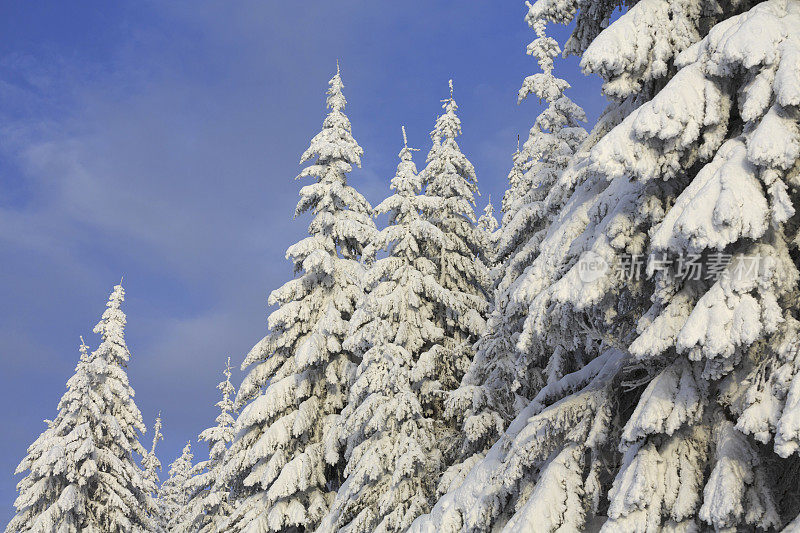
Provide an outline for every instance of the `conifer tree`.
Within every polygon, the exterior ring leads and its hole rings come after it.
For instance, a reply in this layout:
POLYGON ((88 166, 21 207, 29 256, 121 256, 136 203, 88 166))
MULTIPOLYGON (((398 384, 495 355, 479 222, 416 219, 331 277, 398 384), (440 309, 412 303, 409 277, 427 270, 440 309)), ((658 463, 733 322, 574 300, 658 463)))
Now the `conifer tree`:
POLYGON ((269 317, 270 333, 251 350, 242 366, 252 368, 239 389, 236 405, 243 407, 235 425, 236 436, 226 460, 225 475, 236 497, 235 510, 227 527, 227 531, 277 531, 295 527, 314 529, 326 512, 342 477, 344 458, 327 455, 327 465, 322 440, 346 402, 349 381, 356 367, 343 345, 349 322, 361 294, 360 281, 363 275, 361 254, 376 232, 369 203, 347 181, 347 175, 360 161, 363 151, 351 134, 350 122, 344 112, 346 101, 342 91, 343 84, 338 70, 329 83, 327 105, 330 111, 319 134, 314 137, 300 162, 312 161, 297 177, 315 179, 313 183, 302 188, 295 214, 312 213, 308 237, 289 248, 286 255, 294 264, 297 277, 273 292, 268 302, 279 307, 269 317))
POLYGON ((554 59, 560 52, 558 43, 546 34, 546 24, 540 19, 529 21, 537 36, 527 49, 528 54, 536 58, 542 72, 526 77, 519 93, 519 103, 533 93, 547 108, 538 116, 525 143, 512 155, 513 165, 508 177, 509 185, 503 199, 503 226, 497 233, 494 259, 496 263, 494 299, 486 330, 475 345, 476 355, 458 390, 448 397, 448 411, 460 416, 463 439, 459 460, 443 479, 441 493, 464 476, 467 471, 494 443, 517 414, 535 395, 544 383, 544 372, 550 353, 537 345, 523 351, 518 350, 515 345, 523 326, 526 308, 511 301, 511 287, 539 252, 539 245, 566 198, 567 192, 553 186, 587 133, 578 125, 585 120, 584 111, 563 94, 570 84, 554 75, 554 59))
POLYGON ((531 189, 533 184, 529 181, 533 176, 527 172, 531 164, 530 155, 527 151, 523 151, 520 145, 520 136, 517 134, 517 147, 515 151, 512 155, 512 166, 507 177, 508 185, 502 199, 501 205, 502 221, 512 217, 519 205, 518 201, 519 197, 531 189))
POLYGON ((481 255, 486 265, 489 269, 490 280, 488 284, 490 288, 494 283, 494 278, 497 273, 491 268, 495 266, 496 247, 499 235, 498 230, 499 224, 494 215, 494 208, 491 202, 491 196, 490 196, 482 214, 478 219, 477 223, 482 241, 482 250, 481 255))
POLYGON ((421 252, 431 245, 445 242, 443 233, 420 214, 433 199, 421 194, 422 182, 416 171, 403 129, 404 145, 391 187, 396 192, 378 205, 375 212, 389 215, 388 226, 378 234, 373 246, 387 252, 387 256, 377 260, 366 272, 364 286, 367 293, 352 318, 350 333, 344 345, 362 360, 356 372, 347 404, 333 428, 329 447, 337 456, 342 446, 347 465, 344 471, 346 478, 318 532, 346 530, 350 532, 403 531, 420 514, 428 510, 434 493, 435 481, 444 466, 436 439, 442 434, 442 421, 425 414, 411 374, 420 355, 442 341, 443 330, 436 320, 436 304, 446 290, 438 282, 438 263, 421 252))
POLYGON ((28 449, 28 454, 17 467, 17 473, 29 472, 18 485, 19 495, 15 502, 16 514, 6 528, 6 532, 136 532, 155 531, 158 526, 152 519, 155 508, 150 492, 150 486, 133 455, 145 456, 145 451, 137 437, 145 431, 141 415, 135 404, 126 372, 130 354, 124 339, 125 316, 121 308, 125 292, 120 284, 112 292, 101 319, 94 329, 102 338, 100 346, 89 355, 87 345, 81 342, 79 362, 58 407, 59 413, 42 434, 28 449))
MULTIPOLYGON (((453 95, 453 85, 450 79, 450 97, 442 102, 443 113, 438 117, 431 135, 433 145, 427 156, 427 165, 422 173, 427 200, 423 208, 423 216, 442 234, 442 242, 427 243, 423 251, 436 265, 438 282, 445 291, 440 293, 435 312, 435 320, 444 333, 442 341, 423 353, 415 365, 412 375, 420 392, 426 415, 434 418, 443 416, 445 394, 458 386, 473 357, 472 345, 484 329, 490 286, 490 275, 483 257, 483 240, 476 224, 474 195, 477 191, 477 179, 473 165, 461 151, 456 140, 461 133, 461 123, 456 113, 457 105, 453 95)), ((454 450, 447 450, 448 463, 454 450)))
POLYGON ((151 516, 152 520, 157 524, 160 529, 165 530, 167 525, 163 520, 163 514, 159 504, 158 497, 160 482, 158 472, 162 470, 162 465, 156 454, 156 447, 159 441, 163 440, 163 436, 161 432, 162 426, 161 413, 159 412, 154 425, 154 434, 151 449, 142 460, 143 475, 148 484, 148 491, 153 499, 155 505, 155 509, 151 516))
POLYGON ((601 29, 619 3, 542 0, 530 7, 529 17, 569 22, 580 8, 568 50, 582 52, 581 67, 604 77, 604 93, 613 100, 583 148, 556 181, 555 188, 574 191, 540 244, 540 253, 514 287, 513 300, 527 306, 528 315, 517 345, 524 350, 539 342, 552 353, 546 384, 464 481, 413 526, 412 532, 448 528, 484 529, 504 525, 509 532, 534 527, 538 531, 581 530, 595 517, 607 517, 601 531, 742 531, 779 529, 800 512, 796 499, 798 344, 797 194, 800 147, 800 80, 798 76, 800 4, 783 0, 724 2, 638 1, 605 29, 601 29), (647 269, 636 269, 639 256, 647 269))
POLYGON ((212 533, 217 531, 231 513, 232 509, 229 500, 229 490, 222 481, 223 460, 228 447, 234 436, 233 426, 234 420, 233 416, 234 412, 233 398, 235 389, 230 380, 231 376, 230 358, 228 358, 223 373, 226 379, 217 385, 223 397, 216 404, 221 413, 216 417, 216 425, 206 429, 199 434, 199 440, 209 443, 209 459, 196 464, 193 468, 187 484, 189 491, 189 500, 182 520, 174 530, 196 533, 212 533))
POLYGON ((494 216, 494 210, 490 196, 487 204, 484 209, 484 213, 478 218, 478 227, 485 232, 491 235, 498 229, 499 225, 498 221, 494 216))
POLYGON ((193 455, 191 451, 191 443, 187 442, 178 458, 170 464, 168 477, 161 486, 159 492, 159 504, 167 531, 174 531, 183 520, 188 510, 187 505, 189 501, 190 491, 189 482, 191 478, 193 455))
MULTIPOLYGON (((488 257, 492 257, 494 252, 493 247, 494 247, 495 233, 499 229, 499 224, 494 215, 494 208, 491 201, 491 197, 490 195, 488 201, 483 213, 478 220, 478 228, 483 231, 484 235, 488 236, 487 243, 485 246, 487 250, 483 255, 488 257)), ((490 259, 486 259, 487 263, 491 263, 490 259)))
POLYGON ((151 449, 142 460, 142 466, 145 478, 151 485, 151 494, 156 494, 159 484, 159 477, 158 472, 162 470, 162 465, 156 454, 156 447, 159 441, 163 440, 163 436, 161 432, 162 424, 160 411, 154 425, 154 434, 151 449))

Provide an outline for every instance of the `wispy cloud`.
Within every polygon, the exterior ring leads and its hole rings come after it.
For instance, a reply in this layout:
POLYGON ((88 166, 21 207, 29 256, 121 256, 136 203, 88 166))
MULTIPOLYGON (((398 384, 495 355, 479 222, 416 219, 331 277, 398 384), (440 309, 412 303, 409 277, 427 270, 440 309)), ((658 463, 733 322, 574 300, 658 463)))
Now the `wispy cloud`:
POLYGON ((0 265, 0 357, 3 367, 0 402, 22 406, 6 426, 13 436, 0 442, 0 505, 9 510, 14 491, 11 471, 54 408, 77 358, 77 335, 89 335, 112 284, 126 274, 128 336, 134 355, 130 372, 138 403, 150 423, 157 409, 165 410, 165 461, 213 419, 214 388, 225 356, 237 362, 266 331, 267 295, 292 274, 283 251, 305 232, 307 220, 292 220, 297 191, 298 158, 322 123, 324 90, 337 58, 341 59, 354 134, 366 151, 363 167, 351 179, 374 204, 386 193, 400 145, 399 125, 406 123, 412 144, 423 149, 417 161, 422 168, 430 131, 449 78, 454 76, 465 133, 460 144, 476 165, 483 190, 502 191, 517 131, 524 136, 538 108, 516 108, 515 95, 521 78, 535 68, 523 52, 529 33, 522 20, 523 7, 484 3, 442 2, 380 3, 350 0, 309 6, 272 2, 150 2, 130 6, 98 4, 65 18, 58 3, 40 5, 0 27, 12 48, 0 48, 0 265))

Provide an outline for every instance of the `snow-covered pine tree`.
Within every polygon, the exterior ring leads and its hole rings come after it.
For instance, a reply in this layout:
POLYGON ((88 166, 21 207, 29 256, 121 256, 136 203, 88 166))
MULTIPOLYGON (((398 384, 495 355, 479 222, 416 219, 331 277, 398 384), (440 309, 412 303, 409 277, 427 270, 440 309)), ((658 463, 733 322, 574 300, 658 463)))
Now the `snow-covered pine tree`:
POLYGON ((233 428, 235 411, 232 398, 235 394, 235 389, 230 380, 231 376, 230 358, 228 358, 223 373, 225 379, 217 385, 223 398, 215 404, 221 411, 215 420, 217 425, 205 429, 199 436, 199 440, 209 443, 209 459, 198 463, 194 466, 187 484, 189 491, 189 499, 183 519, 173 531, 192 533, 216 533, 233 510, 229 502, 229 489, 222 481, 222 472, 224 456, 234 436, 233 428))
POLYGON ((481 235, 483 240, 483 249, 482 256, 487 266, 493 266, 496 253, 496 242, 498 235, 497 231, 499 226, 498 222, 494 215, 494 208, 491 201, 491 195, 488 200, 483 213, 478 219, 478 227, 481 231, 481 235))
POLYGON ((501 206, 502 219, 505 219, 512 210, 514 206, 518 205, 517 201, 520 195, 530 190, 532 184, 526 180, 532 178, 527 172, 531 164, 529 154, 522 150, 520 143, 520 136, 517 134, 517 146, 515 151, 512 155, 512 166, 507 177, 508 185, 503 195, 501 206))
POLYGON ((154 495, 157 492, 159 484, 159 477, 158 472, 162 470, 162 465, 156 454, 156 448, 159 441, 163 440, 163 436, 161 432, 162 426, 161 413, 159 412, 154 425, 154 432, 152 444, 150 451, 146 454, 141 463, 145 478, 151 485, 150 493, 154 495))
POLYGON ((540 245, 541 252, 514 287, 514 300, 527 305, 529 314, 519 344, 523 350, 539 341, 558 358, 546 385, 461 485, 443 498, 412 530, 460 527, 486 529, 493 523, 514 531, 534 526, 538 532, 584 528, 593 515, 607 515, 602 531, 737 531, 778 529, 800 511, 795 495, 798 466, 798 335, 797 204, 800 169, 800 2, 784 0, 717 2, 640 0, 601 32, 618 3, 541 0, 530 7, 529 17, 569 22, 580 8, 569 50, 583 53, 582 68, 605 77, 604 91, 613 102, 554 187, 576 189, 540 245), (647 272, 636 269, 636 258, 644 256, 647 272))
POLYGON ((163 520, 166 525, 166 530, 171 532, 176 530, 178 526, 184 519, 188 511, 187 505, 189 501, 190 493, 189 483, 193 467, 192 460, 191 443, 187 442, 182 451, 181 455, 170 464, 169 468, 168 477, 161 485, 158 498, 163 520))
POLYGON ((535 395, 544 383, 544 370, 550 353, 536 346, 520 352, 515 345, 524 323, 526 308, 511 301, 510 288, 536 256, 547 229, 566 200, 568 191, 554 189, 553 185, 587 134, 579 124, 586 121, 584 111, 563 94, 570 84, 554 75, 554 58, 561 52, 558 43, 546 34, 546 24, 540 19, 528 19, 537 37, 527 46, 527 53, 537 59, 541 72, 526 78, 519 92, 518 103, 532 94, 547 105, 530 130, 528 139, 513 155, 508 188, 503 198, 503 223, 495 244, 494 299, 486 330, 475 346, 476 355, 459 388, 448 396, 448 413, 459 414, 463 443, 459 460, 443 478, 440 493, 464 478, 467 471, 494 443, 517 414, 535 395))
POLYGON ((437 479, 443 466, 442 455, 438 450, 437 438, 442 434, 442 421, 425 414, 411 375, 419 356, 442 341, 444 332, 436 317, 436 305, 446 291, 438 281, 438 258, 425 255, 424 251, 444 242, 443 233, 420 214, 434 200, 421 194, 422 180, 416 170, 403 128, 404 145, 391 187, 396 192, 376 207, 377 214, 389 214, 388 226, 378 234, 374 246, 388 255, 376 261, 366 272, 364 286, 367 293, 352 318, 350 334, 345 344, 361 361, 356 373, 347 404, 330 434, 329 450, 338 456, 341 447, 347 463, 344 482, 318 532, 347 531, 351 532, 402 531, 420 514, 429 510, 437 479))
POLYGON ((360 282, 364 270, 359 260, 366 245, 374 239, 375 230, 371 207, 361 194, 347 184, 346 176, 360 161, 363 151, 352 136, 350 123, 344 111, 346 101, 342 91, 343 84, 338 71, 329 83, 327 105, 330 110, 320 133, 313 138, 301 161, 314 161, 297 176, 315 178, 315 183, 302 188, 296 214, 311 212, 313 216, 308 237, 289 248, 287 254, 299 275, 271 294, 269 303, 280 307, 269 316, 270 333, 254 347, 245 359, 243 367, 252 367, 238 391, 236 406, 243 407, 235 425, 236 437, 226 458, 225 475, 236 499, 235 509, 226 531, 260 530, 276 531, 297 527, 314 529, 326 512, 341 481, 344 462, 342 458, 324 457, 323 438, 345 404, 348 392, 348 382, 356 367, 342 346, 348 330, 348 323, 362 292, 360 282))
POLYGON ((162 426, 161 413, 159 412, 154 425, 154 432, 152 444, 150 451, 144 456, 141 462, 144 477, 148 484, 148 490, 155 503, 156 508, 151 517, 158 525, 159 529, 166 529, 166 524, 163 520, 163 514, 161 511, 158 500, 158 495, 160 483, 159 473, 162 469, 162 465, 156 454, 156 448, 159 441, 163 440, 163 436, 161 432, 162 426))
POLYGON ((499 273, 494 269, 496 253, 497 241, 499 234, 498 230, 499 224, 494 215, 494 208, 491 202, 491 197, 490 195, 487 204, 484 208, 483 213, 478 219, 477 225, 482 242, 482 249, 481 256, 489 270, 489 280, 486 286, 490 288, 494 285, 495 276, 499 273))
POLYGON ((498 228, 499 224, 494 215, 494 209, 491 201, 491 197, 490 195, 488 201, 483 213, 478 220, 478 227, 489 235, 493 234, 498 228))
MULTIPOLYGON (((478 192, 476 175, 473 165, 461 151, 456 140, 461 133, 461 123, 456 113, 457 105, 453 95, 453 85, 450 79, 450 97, 442 101, 444 112, 438 117, 431 135, 433 143, 427 157, 427 165, 421 173, 427 198, 423 208, 424 218, 440 231, 442 242, 428 242, 421 252, 431 258, 436 265, 438 282, 445 291, 439 295, 435 310, 435 323, 445 331, 442 341, 423 353, 415 365, 411 375, 420 391, 426 416, 438 418, 443 416, 446 394, 458 386, 473 357, 472 345, 484 329, 490 288, 490 274, 483 257, 483 241, 480 230, 476 225, 474 194, 478 192)), ((446 462, 451 463, 454 458, 454 449, 445 450, 446 462)), ((452 446, 452 439, 445 444, 452 446)))
POLYGON ((79 361, 74 374, 67 382, 67 390, 59 403, 59 416, 53 421, 46 420, 47 428, 27 450, 28 454, 19 465, 15 473, 30 472, 17 486, 19 496, 15 502, 17 513, 5 529, 9 533, 20 531, 56 531, 59 526, 70 532, 80 531, 82 525, 87 523, 85 495, 81 489, 82 470, 91 475, 91 469, 97 470, 93 460, 89 457, 94 447, 91 431, 84 430, 86 423, 82 420, 75 424, 76 413, 87 417, 88 391, 91 379, 87 367, 89 358, 88 347, 81 336, 79 361), (51 459, 47 454, 52 450, 57 450, 51 459), (75 430, 78 425, 82 425, 80 433, 75 430), (78 446, 64 446, 76 442, 78 446), (72 471, 66 471, 67 466, 72 466, 72 471))
POLYGON ((28 454, 17 467, 17 473, 28 472, 18 485, 19 495, 15 502, 16 514, 6 528, 7 533, 28 532, 115 532, 123 533, 156 531, 158 526, 152 519, 156 509, 150 493, 150 486, 133 455, 144 456, 146 452, 138 440, 138 434, 146 431, 141 415, 135 404, 126 371, 130 355, 124 339, 125 316, 120 307, 124 299, 124 289, 118 284, 112 292, 101 320, 93 330, 103 338, 100 345, 91 355, 82 340, 80 350, 81 356, 74 375, 67 383, 67 391, 59 402, 59 413, 42 434, 28 449, 28 454))

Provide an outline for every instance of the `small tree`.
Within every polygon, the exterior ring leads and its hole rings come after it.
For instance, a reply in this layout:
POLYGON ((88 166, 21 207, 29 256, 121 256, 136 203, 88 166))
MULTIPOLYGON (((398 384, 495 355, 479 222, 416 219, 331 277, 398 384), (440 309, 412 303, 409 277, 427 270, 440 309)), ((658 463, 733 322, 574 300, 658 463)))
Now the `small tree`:
POLYGON ((182 521, 188 510, 187 505, 189 501, 190 493, 189 482, 191 478, 193 455, 191 451, 191 443, 187 442, 180 456, 170 464, 168 477, 161 486, 159 492, 159 502, 162 512, 164 522, 168 531, 174 531, 182 521))
POLYGON ((160 411, 155 422, 153 439, 151 449, 142 460, 143 475, 148 484, 148 491, 153 498, 157 509, 152 518, 158 524, 161 529, 166 529, 166 524, 163 520, 163 514, 161 511, 158 500, 159 484, 159 473, 162 469, 162 465, 156 454, 156 447, 159 441, 163 440, 163 436, 161 432, 162 426, 161 415, 160 411))
POLYGON ((142 467, 144 471, 144 477, 152 486, 151 494, 156 494, 159 484, 159 477, 158 472, 162 471, 162 465, 156 454, 156 447, 159 441, 163 440, 163 436, 161 432, 162 426, 160 411, 154 425, 154 433, 151 448, 147 454, 142 460, 142 467))
POLYGON ((497 231, 500 225, 494 215, 494 208, 491 202, 491 196, 490 196, 482 214, 478 219, 478 227, 481 232, 481 235, 484 242, 482 256, 487 265, 493 266, 496 253, 496 242, 498 235, 497 231))
POLYGON ((230 358, 228 358, 223 373, 225 379, 217 385, 223 397, 216 404, 221 413, 216 417, 216 425, 205 430, 199 436, 199 440, 209 443, 209 459, 194 466, 187 484, 190 496, 186 513, 175 531, 183 531, 195 533, 212 533, 218 531, 232 510, 229 500, 229 490, 222 480, 223 459, 230 443, 234 437, 233 420, 234 408, 232 396, 236 393, 230 380, 231 376, 230 358))

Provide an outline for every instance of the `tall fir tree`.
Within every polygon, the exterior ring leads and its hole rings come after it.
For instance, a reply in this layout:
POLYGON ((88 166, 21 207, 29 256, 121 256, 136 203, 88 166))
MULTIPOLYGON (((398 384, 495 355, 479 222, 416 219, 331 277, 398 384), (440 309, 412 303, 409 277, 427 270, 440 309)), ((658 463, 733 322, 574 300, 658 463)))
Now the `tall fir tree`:
POLYGON ((182 451, 181 455, 170 464, 169 468, 168 477, 161 485, 158 498, 163 520, 166 531, 174 532, 183 521, 187 513, 190 494, 190 483, 193 466, 193 455, 191 451, 191 443, 187 442, 182 451))
POLYGON ((232 398, 235 394, 235 389, 230 380, 231 376, 230 357, 223 372, 225 379, 217 387, 223 397, 216 404, 221 413, 215 419, 217 425, 205 429, 199 436, 199 440, 209 444, 209 459, 196 464, 193 468, 187 484, 189 491, 189 501, 182 519, 175 529, 176 532, 199 533, 214 533, 220 529, 232 511, 229 499, 230 492, 223 480, 222 471, 225 454, 234 437, 233 425, 235 412, 232 398))
POLYGON ((612 101, 586 143, 557 180, 555 188, 574 191, 541 243, 539 255, 516 283, 511 295, 528 313, 518 344, 523 351, 540 342, 552 355, 546 384, 460 486, 452 490, 412 531, 431 531, 456 526, 474 530, 505 526, 507 530, 583 530, 595 517, 607 517, 600 531, 766 531, 780 528, 800 512, 795 496, 800 436, 797 412, 798 368, 798 221, 796 211, 800 170, 799 3, 784 0, 716 2, 641 0, 602 30, 619 3, 541 0, 530 7, 529 18, 568 22, 579 13, 567 49, 582 54, 581 67, 604 78, 603 91, 612 101))
POLYGON ((570 193, 553 186, 587 134, 580 124, 586 120, 583 110, 563 94, 570 84, 554 75, 554 58, 561 52, 558 43, 546 34, 546 24, 540 19, 528 20, 537 37, 527 46, 527 53, 535 58, 542 72, 526 77, 519 92, 518 103, 531 95, 548 105, 537 118, 526 141, 513 155, 508 187, 503 199, 503 224, 498 234, 493 258, 495 262, 495 288, 492 308, 484 334, 475 345, 476 355, 459 388, 448 397, 448 411, 460 415, 463 440, 459 460, 443 479, 440 493, 460 481, 472 465, 493 445, 519 412, 538 392, 545 380, 544 374, 550 353, 539 345, 520 351, 515 345, 523 327, 527 309, 511 300, 511 290, 517 280, 538 254, 540 243, 570 193))
POLYGON ((89 355, 87 345, 81 342, 79 362, 58 407, 59 413, 42 434, 28 449, 28 454, 18 466, 17 473, 29 472, 18 485, 19 495, 15 502, 16 514, 6 528, 7 533, 26 532, 117 532, 121 533, 155 531, 158 526, 152 519, 156 509, 150 493, 150 486, 134 456, 144 457, 146 452, 138 440, 138 435, 146 430, 125 370, 131 356, 124 339, 126 318, 121 308, 125 292, 120 284, 112 292, 101 319, 94 329, 102 338, 100 346, 89 355))
MULTIPOLYGON (((437 119, 431 135, 433 143, 427 157, 427 164, 422 174, 427 199, 423 207, 423 215, 441 234, 441 242, 427 242, 422 252, 436 263, 438 283, 444 289, 437 297, 434 320, 444 333, 441 341, 423 353, 415 364, 412 375, 420 392, 426 415, 435 418, 444 416, 444 403, 447 393, 458 386, 473 357, 472 345, 484 329, 490 286, 490 274, 483 257, 484 243, 476 224, 474 195, 477 191, 477 179, 473 165, 461 151, 456 139, 461 133, 461 123, 456 113, 458 107, 453 96, 453 84, 450 80, 450 98, 443 100, 443 112, 437 119)), ((453 461, 455 449, 446 449, 446 462, 453 461)), ((455 439, 447 439, 447 444, 451 446, 455 439)))
POLYGON ((346 402, 349 381, 356 367, 342 344, 347 334, 349 320, 362 293, 360 282, 364 270, 359 259, 376 232, 371 207, 361 194, 347 184, 347 174, 360 163, 363 151, 352 136, 350 121, 344 113, 346 101, 338 68, 327 93, 328 113, 321 132, 312 139, 300 162, 313 161, 297 177, 314 179, 314 183, 301 188, 296 214, 312 213, 308 237, 287 249, 287 257, 293 261, 298 276, 272 293, 268 302, 279 307, 269 316, 269 334, 252 349, 242 367, 252 367, 241 386, 235 404, 243 407, 235 425, 237 434, 226 460, 225 473, 236 498, 235 510, 226 528, 230 531, 258 530, 277 531, 292 528, 314 529, 326 512, 342 479, 344 458, 329 456, 325 459, 323 439, 346 402))
POLYGON ((376 207, 377 214, 388 214, 388 226, 377 235, 374 246, 388 253, 372 265, 365 275, 364 287, 367 293, 352 318, 350 333, 344 345, 362 360, 356 372, 347 404, 330 434, 328 449, 336 457, 344 450, 346 479, 339 490, 329 512, 318 531, 329 532, 344 530, 352 532, 403 531, 420 514, 428 510, 434 495, 435 482, 444 464, 436 441, 442 434, 442 421, 425 413, 412 377, 412 370, 420 355, 443 341, 444 332, 436 316, 438 300, 446 290, 438 283, 438 258, 425 255, 422 251, 444 243, 444 234, 420 213, 434 201, 421 193, 422 183, 412 159, 412 149, 408 147, 403 129, 404 145, 391 187, 396 192, 376 207))

